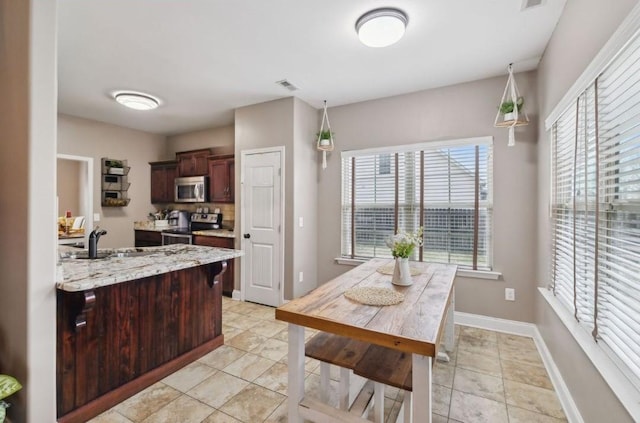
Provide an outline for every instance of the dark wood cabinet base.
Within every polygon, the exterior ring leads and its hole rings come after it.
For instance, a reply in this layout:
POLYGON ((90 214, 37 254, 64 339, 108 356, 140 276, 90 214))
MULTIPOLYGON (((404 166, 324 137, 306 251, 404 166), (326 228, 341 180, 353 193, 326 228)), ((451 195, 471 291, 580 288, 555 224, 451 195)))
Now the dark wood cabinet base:
POLYGON ((222 279, 227 263, 223 261, 78 292, 57 291, 57 400, 58 422, 83 422, 156 382, 183 366, 223 344, 221 299, 222 279))
POLYGON ((111 408, 121 402, 159 381, 188 364, 194 361, 219 347, 224 344, 223 334, 214 339, 168 362, 133 380, 82 406, 63 416, 58 418, 58 423, 83 423, 111 408))

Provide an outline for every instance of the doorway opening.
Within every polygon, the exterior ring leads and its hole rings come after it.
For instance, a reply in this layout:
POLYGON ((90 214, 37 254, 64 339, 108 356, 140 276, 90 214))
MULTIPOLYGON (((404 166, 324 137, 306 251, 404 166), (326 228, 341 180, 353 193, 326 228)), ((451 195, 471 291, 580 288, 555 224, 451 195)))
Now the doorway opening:
MULTIPOLYGON (((94 159, 90 157, 79 156, 63 154, 57 154, 57 216, 65 216, 67 211, 71 212, 71 215, 75 217, 84 217, 84 220, 77 219, 76 226, 81 224, 84 229, 83 246, 88 245, 88 238, 89 234, 93 229, 94 218, 93 211, 93 182, 94 159)), ((59 238, 59 243, 63 242, 59 238)))

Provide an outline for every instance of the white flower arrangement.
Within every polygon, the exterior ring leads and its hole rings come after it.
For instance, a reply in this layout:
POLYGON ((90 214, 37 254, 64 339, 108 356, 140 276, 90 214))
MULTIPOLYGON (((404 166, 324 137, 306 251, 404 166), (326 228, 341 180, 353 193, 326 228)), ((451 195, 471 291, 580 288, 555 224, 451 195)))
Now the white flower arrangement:
POLYGON ((390 248, 394 258, 408 258, 412 253, 415 247, 420 247, 423 243, 423 228, 419 227, 415 233, 399 232, 393 236, 389 236, 386 240, 386 245, 390 248))

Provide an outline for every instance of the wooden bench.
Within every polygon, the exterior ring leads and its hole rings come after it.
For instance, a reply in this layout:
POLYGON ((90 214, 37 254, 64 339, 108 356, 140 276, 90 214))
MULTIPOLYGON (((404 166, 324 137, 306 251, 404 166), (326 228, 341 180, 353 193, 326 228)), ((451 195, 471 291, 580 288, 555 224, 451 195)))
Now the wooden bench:
POLYGON ((404 390, 403 413, 403 418, 405 423, 412 423, 411 411, 412 391, 412 359, 411 354, 372 344, 367 350, 353 370, 355 374, 370 380, 374 381, 374 415, 376 423, 383 420, 384 412, 384 391, 386 385, 395 387, 404 390))
MULTIPOLYGON (((321 361, 321 389, 322 401, 328 402, 330 364, 340 367, 340 378, 339 399, 340 409, 348 410, 350 405, 349 388, 349 377, 351 370, 355 374, 375 383, 374 396, 374 415, 376 423, 384 420, 384 386, 389 385, 405 391, 405 410, 411 410, 412 372, 411 354, 365 342, 327 333, 320 332, 309 340, 305 346, 305 355, 321 361)), ((405 411, 405 422, 410 422, 410 411, 405 411)))
POLYGON ((350 397, 350 373, 355 367, 371 344, 365 342, 354 340, 346 337, 320 332, 305 343, 305 355, 320 361, 321 393, 321 400, 328 403, 328 398, 330 378, 330 365, 335 365, 340 368, 339 407, 344 410, 348 410, 351 402, 350 397))

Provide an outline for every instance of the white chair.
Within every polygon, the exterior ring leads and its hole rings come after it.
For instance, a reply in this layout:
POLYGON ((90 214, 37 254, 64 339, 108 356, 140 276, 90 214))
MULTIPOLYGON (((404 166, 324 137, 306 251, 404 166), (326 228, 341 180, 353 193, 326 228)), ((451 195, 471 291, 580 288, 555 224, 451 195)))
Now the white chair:
POLYGON ((84 227, 85 221, 85 217, 83 216, 76 216, 71 227, 71 230, 76 230, 83 229, 84 227))

